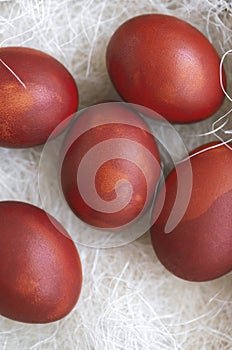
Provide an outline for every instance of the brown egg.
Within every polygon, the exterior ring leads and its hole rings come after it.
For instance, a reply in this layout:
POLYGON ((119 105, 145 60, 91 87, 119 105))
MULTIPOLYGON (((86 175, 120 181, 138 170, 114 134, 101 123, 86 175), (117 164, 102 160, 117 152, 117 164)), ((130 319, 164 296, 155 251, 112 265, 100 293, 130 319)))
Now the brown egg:
MULTIPOLYGON (((171 122, 185 123, 198 121, 210 116, 219 108, 223 101, 224 95, 220 85, 219 74, 219 67, 220 61, 217 53, 206 37, 195 28, 186 22, 175 17, 161 14, 145 14, 130 19, 121 25, 112 36, 107 47, 106 60, 107 68, 112 81, 119 94, 126 101, 144 106, 160 114, 166 119, 171 122)), ((153 112, 147 116, 156 117, 153 112)))
POLYGON ((64 229, 57 221, 42 210, 32 205, 20 202, 8 201, 0 202, 0 220, 1 224, 0 237, 0 314, 13 320, 29 323, 45 323, 59 320, 69 313, 75 305, 79 297, 82 283, 82 272, 80 258, 73 242, 64 229))
MULTIPOLYGON (((173 204, 177 197, 177 191, 188 182, 184 175, 189 164, 187 160, 179 164, 176 169, 171 172, 166 181, 166 196, 164 205, 161 213, 151 230, 152 243, 155 251, 159 259, 164 266, 175 275, 187 280, 194 281, 205 281, 214 279, 227 273, 232 270, 232 182, 231 178, 232 166, 232 151, 224 145, 220 144, 220 147, 215 147, 218 143, 212 143, 199 148, 194 152, 202 152, 190 158, 190 164, 192 168, 192 189, 190 199, 187 204, 184 196, 180 197, 175 205, 173 204), (178 216, 178 212, 185 211, 184 215, 176 225, 172 228, 171 232, 167 232, 167 222, 170 217, 170 213, 174 206, 177 210, 175 215, 178 216), (182 182, 178 181, 177 176, 177 170, 182 176, 182 182), (206 150, 209 146, 212 149, 206 150)), ((156 213, 159 201, 158 199, 154 212, 156 213)))
POLYGON ((63 121, 77 111, 78 103, 78 91, 74 79, 64 66, 52 57, 40 51, 33 49, 21 47, 4 47, 0 49, 0 73, 1 77, 0 82, 0 146, 9 147, 29 147, 45 143, 52 131, 63 121))
POLYGON ((87 223, 99 228, 120 228, 136 220, 148 206, 153 196, 159 177, 160 169, 158 149, 154 138, 145 122, 131 110, 121 103, 110 103, 98 104, 89 108, 82 112, 68 134, 63 147, 63 153, 61 163, 61 183, 64 195, 73 212, 81 219, 87 223))

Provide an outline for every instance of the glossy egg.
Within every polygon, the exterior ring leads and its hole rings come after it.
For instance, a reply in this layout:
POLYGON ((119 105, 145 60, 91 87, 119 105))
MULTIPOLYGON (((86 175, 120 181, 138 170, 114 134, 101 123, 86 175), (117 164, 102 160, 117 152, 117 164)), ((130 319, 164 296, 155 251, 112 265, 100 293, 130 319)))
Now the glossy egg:
POLYGON ((139 218, 152 200, 159 177, 160 171, 159 154, 156 142, 147 125, 136 113, 121 103, 110 103, 98 104, 87 109, 79 116, 68 134, 63 147, 63 159, 61 166, 61 185, 66 201, 77 216, 88 224, 98 228, 121 228, 139 218))
MULTIPOLYGON (((171 231, 167 233, 165 228, 176 198, 178 187, 184 186, 183 182, 177 182, 177 170, 173 170, 168 177, 166 181, 166 197, 162 212, 152 227, 151 232, 152 244, 157 255, 162 264, 170 271, 177 276, 190 281, 205 281, 212 280, 227 273, 232 270, 232 181, 231 177, 232 167, 232 150, 221 144, 214 143, 203 146, 192 153, 200 152, 190 158, 190 164, 192 168, 192 189, 190 199, 186 206, 184 215, 171 231)), ((185 197, 181 198, 175 204, 177 212, 182 210, 185 204, 185 197)), ((187 163, 187 159, 177 166, 178 171, 184 175, 186 171, 187 163)), ((157 211, 155 205, 154 213, 157 211)))
POLYGON ((0 315, 4 316, 13 320, 29 323, 46 323, 55 321, 60 319, 67 315, 75 305, 79 297, 82 283, 82 272, 80 258, 73 242, 64 229, 57 221, 42 210, 32 205, 20 202, 8 201, 0 202, 0 220, 1 224, 0 237, 0 315))
POLYGON ((63 121, 77 111, 78 105, 78 92, 76 84, 72 76, 62 64, 52 57, 40 51, 34 49, 21 47, 4 47, 0 49, 0 73, 1 77, 0 82, 0 146, 20 148, 35 146, 45 143, 52 131, 63 121))
MULTIPOLYGON (((118 92, 125 101, 145 106, 158 113, 170 122, 179 123, 195 122, 210 116, 219 108, 223 101, 224 95, 220 85, 219 72, 220 61, 217 52, 205 36, 190 24, 173 16, 158 14, 144 14, 130 19, 121 25, 112 36, 107 47, 106 62, 109 74, 114 85, 118 92)), ((225 77, 223 72, 224 86, 225 84, 225 77)), ((151 113, 150 117, 155 117, 151 113)))

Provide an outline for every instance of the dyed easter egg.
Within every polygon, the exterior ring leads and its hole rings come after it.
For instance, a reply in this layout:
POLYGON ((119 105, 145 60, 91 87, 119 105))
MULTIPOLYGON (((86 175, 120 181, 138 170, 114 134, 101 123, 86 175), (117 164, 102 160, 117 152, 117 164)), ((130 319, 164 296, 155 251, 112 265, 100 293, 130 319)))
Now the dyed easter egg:
POLYGON ((4 316, 13 320, 29 323, 46 323, 58 320, 67 315, 74 307, 79 297, 82 283, 82 270, 79 255, 73 242, 64 229, 55 219, 42 210, 32 205, 20 202, 8 201, 0 202, 0 220, 1 224, 0 237, 0 315, 4 316))
POLYGON ((64 66, 54 58, 40 51, 34 49, 21 47, 4 47, 0 49, 0 73, 1 77, 0 82, 0 146, 9 147, 30 147, 45 143, 52 131, 63 121, 70 116, 75 113, 78 107, 78 91, 74 79, 64 66))
MULTIPOLYGON (((205 36, 193 26, 182 20, 175 17, 161 14, 144 14, 130 19, 121 25, 112 36, 107 47, 106 62, 109 74, 114 85, 118 92, 125 101, 145 106, 159 114, 170 122, 179 123, 186 123, 198 121, 210 116, 219 108, 223 101, 224 95, 220 85, 219 72, 220 61, 217 52, 205 36)), ((155 117, 151 112, 150 117, 155 117)))
POLYGON ((74 123, 67 136, 63 148, 63 159, 61 163, 61 185, 66 201, 76 215, 85 222, 97 228, 120 228, 133 222, 142 214, 152 200, 157 183, 159 179, 160 171, 159 154, 156 142, 147 125, 134 111, 119 103, 106 103, 93 106, 83 111, 74 123))
MULTIPOLYGON (((215 147, 216 143, 212 143, 204 146, 196 150, 197 154, 179 164, 176 169, 171 172, 166 181, 166 196, 164 205, 160 215, 151 230, 152 243, 157 256, 163 265, 170 271, 177 276, 190 281, 205 281, 214 279, 227 273, 232 269, 232 182, 231 178, 232 166, 232 151, 224 145, 220 144, 220 147, 215 147), (183 195, 178 201, 174 204, 180 187, 185 185, 177 181, 177 171, 184 175, 189 162, 192 168, 192 187, 190 199, 187 204, 183 195), (172 229, 167 232, 166 224, 175 205, 176 211, 176 217, 183 208, 185 212, 183 216, 172 229)), ((155 204, 154 215, 156 211, 156 206, 155 204)), ((184 183, 184 176, 181 177, 184 183)))

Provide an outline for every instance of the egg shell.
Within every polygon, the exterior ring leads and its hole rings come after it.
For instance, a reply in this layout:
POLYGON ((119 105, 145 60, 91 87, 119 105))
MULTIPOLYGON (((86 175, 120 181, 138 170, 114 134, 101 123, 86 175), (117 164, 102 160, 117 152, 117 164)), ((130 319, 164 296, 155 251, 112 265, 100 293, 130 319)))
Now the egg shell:
MULTIPOLYGON (((18 148, 31 147, 45 143, 52 131, 63 121, 77 111, 78 105, 78 92, 76 84, 73 78, 64 66, 50 55, 34 49, 22 47, 4 47, 0 49, 0 73, 1 77, 0 82, 0 146, 18 148)), ((65 123, 62 123, 62 129, 57 128, 57 134, 63 130, 65 123)))
MULTIPOLYGON (((221 105, 224 99, 224 94, 220 86, 219 71, 220 60, 213 46, 203 34, 191 25, 184 21, 175 17, 161 14, 145 14, 130 19, 121 25, 112 36, 107 47, 106 58, 106 64, 111 79, 118 92, 125 101, 148 107, 172 123, 186 123, 199 121, 212 115, 221 105)), ((148 117, 155 118, 154 113, 148 113, 148 117)), ((226 85, 225 74, 223 70, 224 87, 226 85)))
MULTIPOLYGON (((151 237, 153 246, 158 258, 165 267, 171 272, 180 278, 192 281, 205 281, 212 280, 229 272, 232 268, 232 182, 231 178, 232 164, 232 154, 231 149, 220 143, 220 147, 215 147, 216 143, 211 143, 197 149, 193 153, 204 150, 205 151, 190 158, 193 178, 191 197, 184 215, 175 228, 169 233, 165 233, 165 226, 175 202, 178 186, 183 186, 182 182, 178 184, 175 168, 166 179, 166 197, 163 209, 158 219, 154 224, 151 230, 151 237), (212 148, 207 150, 208 146, 212 148)), ((177 166, 180 172, 185 172, 187 164, 187 160, 177 166)), ((181 208, 184 204, 184 199, 183 202, 176 203, 177 207, 181 208)), ((154 209, 154 214, 156 211, 157 203, 154 209)))
POLYGON ((55 321, 60 319, 67 315, 75 305, 79 297, 82 283, 82 270, 79 255, 73 242, 65 230, 54 218, 50 216, 44 211, 32 205, 26 203, 10 201, 0 202, 0 220, 1 224, 0 237, 0 314, 13 320, 29 323, 46 323, 55 321))
POLYGON ((106 103, 93 106, 85 110, 77 119, 67 136, 63 146, 63 152, 61 164, 61 185, 66 200, 73 211, 80 219, 97 228, 107 228, 118 229, 125 225, 130 224, 140 216, 148 206, 153 197, 160 173, 160 162, 158 149, 154 138, 147 125, 134 111, 119 103, 106 103), (92 151, 82 171, 84 175, 84 184, 78 181, 78 173, 83 160, 92 151), (123 180, 128 181, 132 186, 132 193, 129 201, 124 205, 124 201, 127 194, 127 186, 123 187, 123 180), (118 206, 115 210, 110 210, 112 203, 117 200, 118 206), (121 191, 119 195, 116 191, 116 185, 121 183, 121 191), (94 204, 91 197, 95 190, 97 195, 94 204), (83 197, 83 191, 89 193, 87 197, 83 197), (103 210, 101 200, 106 207, 103 210), (88 189, 93 185, 93 191, 88 189))

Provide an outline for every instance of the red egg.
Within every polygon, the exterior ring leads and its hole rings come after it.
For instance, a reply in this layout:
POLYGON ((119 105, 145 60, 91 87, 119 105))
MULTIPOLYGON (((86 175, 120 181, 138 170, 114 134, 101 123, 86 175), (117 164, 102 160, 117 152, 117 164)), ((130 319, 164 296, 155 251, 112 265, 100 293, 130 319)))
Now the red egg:
POLYGON ((0 82, 0 146, 7 147, 30 147, 45 143, 52 131, 63 121, 77 111, 78 105, 78 91, 74 79, 64 66, 54 58, 40 51, 33 49, 21 47, 5 47, 0 49, 0 73, 1 77, 0 82))
MULTIPOLYGON (((204 151, 179 164, 176 169, 171 172, 166 181, 166 196, 164 205, 161 213, 151 230, 151 238, 154 249, 161 263, 170 271, 177 276, 190 281, 206 281, 214 279, 227 273, 232 270, 232 181, 231 177, 232 167, 232 151, 224 145, 215 148, 216 143, 212 143, 204 146, 195 151, 204 151), (189 203, 186 203, 184 196, 180 197, 178 201, 174 204, 179 188, 184 185, 187 180, 184 176, 189 165, 189 161, 192 168, 192 189, 189 203), (181 219, 173 228, 171 232, 167 232, 166 225, 174 206, 177 208, 176 215, 184 209, 185 213, 181 219), (177 178, 177 170, 182 176, 181 184, 177 178), (212 148, 207 150, 208 146, 212 148)), ((154 210, 154 216, 158 206, 159 199, 154 210)))
MULTIPOLYGON (((224 99, 224 95, 220 85, 219 72, 220 61, 217 53, 206 37, 194 27, 184 21, 172 16, 157 14, 145 14, 131 19, 122 24, 113 35, 107 47, 106 62, 109 74, 114 85, 118 92, 125 101, 141 105, 149 108, 160 114, 170 122, 179 123, 195 122, 208 117, 218 110, 224 99)), ((148 116, 154 117, 152 113, 148 116)))
POLYGON ((68 204, 76 215, 85 222, 97 228, 120 228, 133 222, 140 217, 151 201, 158 181, 160 172, 159 155, 156 143, 146 123, 130 109, 119 103, 106 103, 93 106, 83 111, 76 121, 68 134, 63 147, 63 159, 61 166, 61 183, 63 192, 68 204))
POLYGON ((80 259, 74 243, 61 225, 52 217, 42 210, 32 205, 20 202, 8 201, 0 202, 0 220, 1 224, 0 237, 0 315, 17 321, 29 323, 43 323, 52 322, 62 318, 68 314, 76 304, 80 294, 82 282, 82 272, 80 259))

